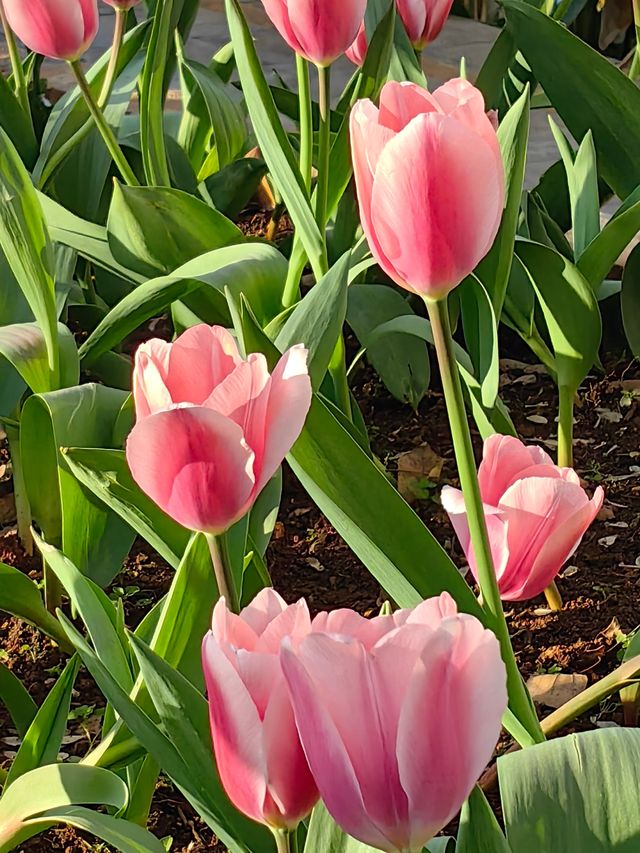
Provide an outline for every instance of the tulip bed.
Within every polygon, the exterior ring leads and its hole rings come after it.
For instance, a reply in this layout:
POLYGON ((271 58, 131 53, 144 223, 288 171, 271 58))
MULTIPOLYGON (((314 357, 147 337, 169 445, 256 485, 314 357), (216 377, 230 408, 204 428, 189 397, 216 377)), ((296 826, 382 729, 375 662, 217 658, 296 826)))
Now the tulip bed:
POLYGON ((0 534, 0 738, 0 850, 279 853, 632 853, 640 848, 638 557, 640 418, 640 156, 640 46, 620 64, 605 58, 571 31, 585 3, 534 4, 505 0, 499 36, 474 82, 461 75, 430 88, 421 61, 451 12, 451 0, 261 0, 296 65, 297 91, 267 77, 240 3, 224 0, 230 38, 205 66, 188 57, 198 0, 114 0, 113 46, 92 68, 83 59, 98 30, 97 0, 2 0, 1 17, 12 73, 0 78, 0 416, 8 527, 0 534), (524 179, 532 110, 549 109, 558 158, 533 187, 524 179), (52 105, 44 97, 41 58, 67 63, 76 85, 52 105), (345 53, 355 69, 344 92, 332 85, 331 67, 345 53), (180 110, 167 109, 172 85, 180 87, 180 110))

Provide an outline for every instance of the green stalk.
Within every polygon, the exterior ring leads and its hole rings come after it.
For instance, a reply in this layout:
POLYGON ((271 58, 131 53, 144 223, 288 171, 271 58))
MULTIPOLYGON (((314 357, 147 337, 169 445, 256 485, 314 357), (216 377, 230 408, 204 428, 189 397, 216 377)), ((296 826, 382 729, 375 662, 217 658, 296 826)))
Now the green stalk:
POLYGON ((320 119, 319 128, 318 161, 317 171, 316 218, 320 231, 324 235, 326 227, 330 150, 330 67, 318 66, 319 107, 320 119))
POLYGON ((206 536, 208 542, 211 555, 215 578, 220 596, 224 597, 228 608, 235 613, 239 613, 239 599, 230 567, 228 562, 223 544, 220 537, 214 534, 207 533, 206 536))
MULTIPOLYGON (((116 13, 113 38, 109 61, 97 103, 98 108, 102 111, 108 104, 117 75, 118 63, 126 27, 127 11, 117 8, 116 13)), ((43 169, 39 181, 39 187, 43 188, 56 170, 68 156, 71 152, 88 134, 94 125, 93 119, 89 118, 73 135, 52 154, 43 169)))
POLYGON ((313 125, 309 67, 308 61, 296 53, 296 66, 298 87, 299 107, 300 147, 300 158, 299 165, 304 184, 308 192, 310 191, 313 153, 313 125))
POLYGON ((294 853, 294 849, 291 842, 293 834, 295 830, 291 831, 276 829, 272 829, 272 830, 276 843, 277 853, 294 853))
POLYGON ((302 243, 297 234, 294 234, 293 244, 291 254, 289 261, 287 276, 282 298, 282 305, 284 309, 288 308, 295 304, 299 299, 299 289, 300 281, 307 259, 302 243))
POLYGON ((28 93, 28 88, 24 71, 14 35, 9 25, 1 1, 0 4, 0 19, 4 33, 11 64, 13 77, 15 94, 22 108, 25 112, 33 129, 33 124, 28 93))
POLYGON ((488 616, 488 625, 494 631, 501 647, 502 657, 506 667, 509 698, 511 710, 535 742, 542 742, 544 738, 532 703, 518 670, 503 610, 493 563, 477 476, 476 467, 449 321, 446 297, 438 300, 425 299, 439 365, 456 460, 464 499, 471 540, 478 572, 478 577, 484 608, 488 616))
POLYGON ((131 167, 125 157, 114 135, 92 93, 81 67, 79 59, 68 63, 74 74, 78 85, 93 119, 104 140, 105 144, 115 163, 125 183, 130 186, 139 186, 139 183, 131 167))
POLYGON ((4 427, 9 447, 13 478, 13 489, 16 513, 18 537, 27 555, 33 555, 33 538, 31 534, 31 510, 26 488, 20 450, 20 437, 19 428, 5 422, 4 427))
POLYGON ((634 57, 629 70, 629 77, 633 80, 640 76, 640 0, 632 0, 632 4, 636 41, 634 57))

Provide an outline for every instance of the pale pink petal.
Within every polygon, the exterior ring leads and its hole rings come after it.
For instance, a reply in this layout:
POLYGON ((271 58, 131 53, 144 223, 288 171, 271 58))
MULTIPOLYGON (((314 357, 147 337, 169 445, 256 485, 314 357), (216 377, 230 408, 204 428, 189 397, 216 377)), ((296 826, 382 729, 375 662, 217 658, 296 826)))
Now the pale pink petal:
POLYGON ((483 448, 483 457, 478 472, 478 478, 483 502, 492 505, 497 506, 503 494, 512 483, 521 478, 524 471, 531 470, 532 465, 542 465, 555 467, 551 458, 544 450, 535 445, 527 446, 516 437, 496 434, 490 436, 485 440, 483 448))
POLYGON ((394 614, 397 624, 401 624, 398 620, 399 613, 403 613, 407 614, 406 619, 403 619, 403 623, 410 624, 421 624, 436 629, 440 624, 443 619, 458 615, 458 610, 456 602, 448 592, 444 591, 439 595, 425 600, 411 610, 398 611, 394 614))
POLYGON ((372 648, 379 639, 396 626, 395 618, 396 614, 380 616, 372 618, 366 618, 352 610, 346 608, 328 612, 321 612, 314 617, 312 625, 313 632, 332 634, 339 636, 351 637, 358 640, 368 649, 372 648))
POLYGON ((271 587, 264 587, 241 612, 240 618, 249 625, 258 638, 272 621, 287 609, 287 602, 271 587))
POLYGON ((407 81, 403 82, 389 81, 383 87, 380 95, 379 124, 398 133, 416 116, 425 113, 442 111, 433 95, 423 87, 407 81))
POLYGON ((292 828, 311 811, 319 796, 316 784, 311 773, 299 739, 287 686, 282 673, 272 690, 263 723, 263 727, 268 773, 268 796, 265 802, 265 816, 273 824, 292 828))
POLYGON ((271 376, 265 420, 265 436, 262 458, 256 458, 256 485, 255 494, 258 494, 275 473, 285 457, 301 433, 311 404, 312 389, 307 366, 307 351, 301 344, 290 348, 280 359, 271 376))
POLYGON ((271 654, 253 650, 249 651, 243 649, 227 651, 223 649, 234 666, 250 696, 260 718, 261 722, 265 715, 272 691, 277 683, 282 677, 278 656, 271 654))
POLYGON ((432 633, 424 647, 406 692, 399 720, 397 750, 401 782, 408 796, 411 832, 410 849, 418 850, 456 814, 492 755, 501 730, 501 718, 507 704, 506 675, 497 639, 473 617, 464 614, 443 621, 440 629, 432 633))
POLYGON ((138 420, 158 411, 171 407, 174 402, 167 387, 169 360, 172 345, 160 339, 152 339, 139 346, 135 354, 132 386, 136 416, 138 420))
POLYGON ((224 531, 247 511, 255 486, 253 471, 254 455, 244 440, 241 428, 232 421, 211 410, 197 407, 188 407, 159 412, 137 422, 129 436, 126 445, 127 459, 133 478, 143 491, 171 517, 189 529, 215 533, 224 531))
POLYGON ((354 41, 364 17, 366 6, 366 0, 287 0, 289 23, 304 55, 318 65, 328 65, 344 53, 354 41))
MULTIPOLYGON (((328 693, 323 686, 331 680, 331 667, 335 664, 334 657, 327 658, 321 654, 313 660, 313 670, 308 670, 306 661, 299 659, 300 648, 296 654, 285 639, 281 653, 281 664, 288 686, 297 726, 308 763, 326 807, 337 822, 351 835, 359 840, 383 850, 392 850, 390 843, 368 814, 350 753, 351 741, 346 745, 336 722, 333 718, 332 694, 343 693, 334 689, 336 684, 344 685, 350 696, 357 696, 355 707, 359 707, 360 698, 349 681, 342 681, 343 667, 339 665, 328 693), (324 670, 324 675, 320 676, 318 669, 324 670)), ((310 635, 320 639, 319 644, 335 642, 321 635, 310 635)), ((318 643, 317 638, 312 647, 312 654, 318 643)), ((351 721, 355 723, 352 705, 351 721)), ((373 754, 368 762, 373 764, 373 754)), ((337 714, 341 722, 343 714, 337 714)))
POLYGON ((262 725, 253 702, 236 671, 209 632, 203 640, 202 653, 203 668, 208 696, 212 736, 216 762, 221 781, 231 801, 242 812, 257 821, 262 821, 262 810, 267 788, 267 769, 262 737, 262 725))
POLYGON ((442 297, 472 271, 491 246, 501 218, 503 203, 503 173, 497 169, 492 148, 463 123, 436 113, 420 114, 386 145, 378 161, 371 200, 372 226, 384 254, 393 266, 393 279, 403 287, 433 298, 442 297))
POLYGON ((289 637, 295 647, 298 642, 311 631, 311 621, 308 607, 303 598, 297 602, 287 607, 282 613, 278 615, 267 625, 258 642, 258 649, 275 655, 279 653, 281 643, 284 637, 289 637))
POLYGON ((237 649, 245 649, 250 650, 254 649, 258 638, 256 633, 242 614, 238 615, 229 610, 223 597, 216 602, 213 610, 211 631, 217 642, 221 645, 228 644, 237 649))
POLYGON ((168 386, 174 402, 188 402, 198 405, 203 404, 216 386, 228 376, 241 361, 236 342, 231 334, 224 327, 199 324, 188 329, 176 339, 172 346, 169 364, 168 386))

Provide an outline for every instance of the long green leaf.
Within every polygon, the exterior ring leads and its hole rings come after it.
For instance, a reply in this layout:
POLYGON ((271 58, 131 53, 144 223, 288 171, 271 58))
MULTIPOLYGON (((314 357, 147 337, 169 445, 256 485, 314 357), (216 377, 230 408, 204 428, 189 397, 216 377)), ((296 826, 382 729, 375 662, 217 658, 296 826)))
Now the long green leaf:
POLYGON ((612 268, 624 250, 640 230, 640 185, 624 202, 609 221, 587 246, 577 262, 577 266, 596 292, 612 268))
POLYGON ((0 562, 0 610, 10 613, 38 627, 60 644, 66 646, 66 637, 58 622, 47 610, 44 605, 41 594, 35 582, 22 572, 13 567, 0 562))
POLYGON ((164 134, 164 83, 173 23, 174 0, 164 0, 155 6, 151 33, 146 53, 146 58, 140 82, 140 131, 142 156, 146 178, 150 186, 170 186, 171 182, 168 166, 164 134))
POLYGON ((319 803, 312 812, 303 853, 375 853, 375 849, 347 835, 334 821, 323 804, 319 803))
POLYGON ((60 376, 58 382, 52 383, 52 377, 49 368, 46 341, 41 328, 37 323, 16 323, 0 327, 0 355, 7 359, 19 373, 26 384, 35 393, 54 390, 53 384, 65 387, 77 384, 79 380, 79 363, 77 350, 73 336, 67 327, 61 323, 57 324, 58 343, 60 358, 60 376))
POLYGON ((26 824, 30 829, 39 826, 48 826, 52 823, 64 823, 91 834, 114 847, 122 853, 167 853, 164 844, 147 830, 129 821, 107 815, 78 806, 69 806, 61 809, 57 808, 48 810, 38 817, 30 819, 26 824))
POLYGON ((459 828, 455 847, 456 853, 512 853, 493 811, 481 789, 476 785, 461 810, 459 828))
POLYGON ((631 253, 624 270, 621 300, 622 317, 625 331, 630 348, 636 357, 640 359, 640 245, 631 253))
POLYGON ((38 709, 36 704, 20 680, 5 664, 0 661, 0 700, 5 706, 20 737, 24 737, 36 714, 38 709))

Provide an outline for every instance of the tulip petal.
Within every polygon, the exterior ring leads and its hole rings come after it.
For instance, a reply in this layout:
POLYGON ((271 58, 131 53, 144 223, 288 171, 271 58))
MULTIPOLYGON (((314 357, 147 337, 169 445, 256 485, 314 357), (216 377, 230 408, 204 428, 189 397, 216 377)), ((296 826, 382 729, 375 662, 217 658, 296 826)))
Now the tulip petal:
POLYGON ((265 437, 261 457, 256 457, 256 495, 260 492, 275 473, 302 431, 311 404, 312 389, 307 367, 307 351, 301 344, 290 348, 280 359, 271 376, 264 426, 265 437))
POLYGON ((400 778, 408 799, 412 835, 410 849, 418 849, 439 831, 456 813, 491 757, 501 731, 501 718, 507 704, 506 675, 497 640, 476 618, 462 614, 443 621, 441 628, 433 633, 424 647, 405 697, 399 721, 397 749, 400 778))
POLYGON ((290 638, 295 648, 299 641, 311 631, 311 619, 306 601, 301 599, 294 604, 289 606, 280 614, 275 617, 264 630, 259 639, 258 649, 275 655, 279 653, 282 640, 286 637, 290 638))
POLYGON ((10 27, 26 46, 32 50, 54 59, 76 59, 94 38, 98 28, 98 13, 96 0, 82 0, 82 2, 70 2, 66 0, 3 0, 3 5, 10 27))
POLYGON ((494 434, 487 438, 484 443, 482 460, 478 472, 478 478, 483 502, 493 506, 497 506, 503 494, 512 483, 521 478, 523 472, 535 465, 554 466, 551 458, 543 449, 536 445, 526 445, 516 437, 494 434))
POLYGON ((282 37, 293 51, 300 54, 304 52, 294 32, 290 22, 288 9, 286 0, 262 0, 265 11, 271 21, 282 37))
MULTIPOLYGON (((410 82, 389 81, 382 89, 380 97, 379 120, 380 124, 392 130, 396 133, 400 131, 414 118, 418 115, 433 112, 441 112, 439 105, 432 94, 422 87, 410 82)), ((424 3, 420 3, 424 8, 424 3)))
POLYGON ((319 65, 326 65, 332 62, 345 52, 355 39, 366 10, 366 0, 287 0, 289 22, 295 36, 302 49, 302 53, 309 59, 319 65))
MULTIPOLYGON (((357 739, 360 724, 366 717, 362 710, 356 719, 353 713, 354 707, 360 708, 360 696, 351 681, 343 679, 344 667, 339 651, 334 648, 334 655, 326 655, 328 644, 343 645, 324 635, 311 635, 301 645, 296 653, 285 640, 281 653, 281 664, 288 686, 297 726, 308 763, 326 807, 338 824, 355 838, 383 850, 393 850, 388 840, 368 815, 359 782, 360 771, 356 774, 351 756, 351 736, 347 744, 333 716, 335 700, 343 699, 346 690, 351 697, 357 697, 355 706, 351 701, 349 726, 357 739), (309 651, 310 662, 302 649, 312 636, 314 640, 309 651), (340 683, 344 690, 335 691, 335 683, 340 683)), ((369 751, 368 764, 375 764, 373 750, 369 751)), ((344 713, 337 713, 341 723, 345 723, 344 713)), ((350 654, 358 655, 356 644, 350 654)), ((378 782, 383 786, 384 780, 378 782)))
POLYGON ((213 610, 211 632, 218 643, 231 645, 236 649, 254 650, 258 639, 257 633, 244 617, 244 611, 239 616, 228 609, 224 597, 220 597, 216 603, 213 610))
POLYGON ((434 298, 443 296, 474 268, 491 246, 502 214, 504 187, 502 168, 498 172, 493 149, 461 121, 435 113, 418 115, 385 146, 378 162, 371 199, 372 228, 385 256, 392 264, 394 281, 407 288, 434 298))
POLYGON ((189 529, 215 533, 225 530, 245 513, 250 503, 255 483, 253 475, 254 454, 245 442, 241 428, 232 421, 211 410, 198 407, 188 407, 159 412, 139 421, 134 427, 127 440, 126 455, 133 478, 144 492, 170 516, 189 529))
POLYGON ((172 345, 169 364, 168 386, 174 403, 185 402, 200 405, 205 402, 214 388, 218 385, 242 362, 233 336, 224 327, 199 324, 188 329, 180 335, 172 345))
POLYGON ((270 623, 278 616, 286 610, 287 606, 286 602, 279 593, 271 587, 265 587, 259 592, 249 604, 242 609, 240 616, 241 619, 248 624, 258 637, 262 634, 270 623))
POLYGON ((203 667, 208 696, 213 743, 218 771, 223 785, 230 799, 240 811, 258 821, 262 821, 262 811, 266 793, 267 770, 262 735, 262 725, 255 706, 238 673, 209 632, 204 638, 202 650, 203 667))
POLYGON ((136 416, 138 420, 160 410, 170 408, 174 402, 167 387, 167 382, 170 354, 172 345, 160 339, 152 339, 138 346, 135 355, 133 378, 133 393, 136 416))
POLYGON ((422 39, 422 35, 426 25, 427 15, 427 4, 426 0, 397 0, 397 10, 401 18, 407 32, 408 37, 412 44, 417 45, 421 43, 422 39))

